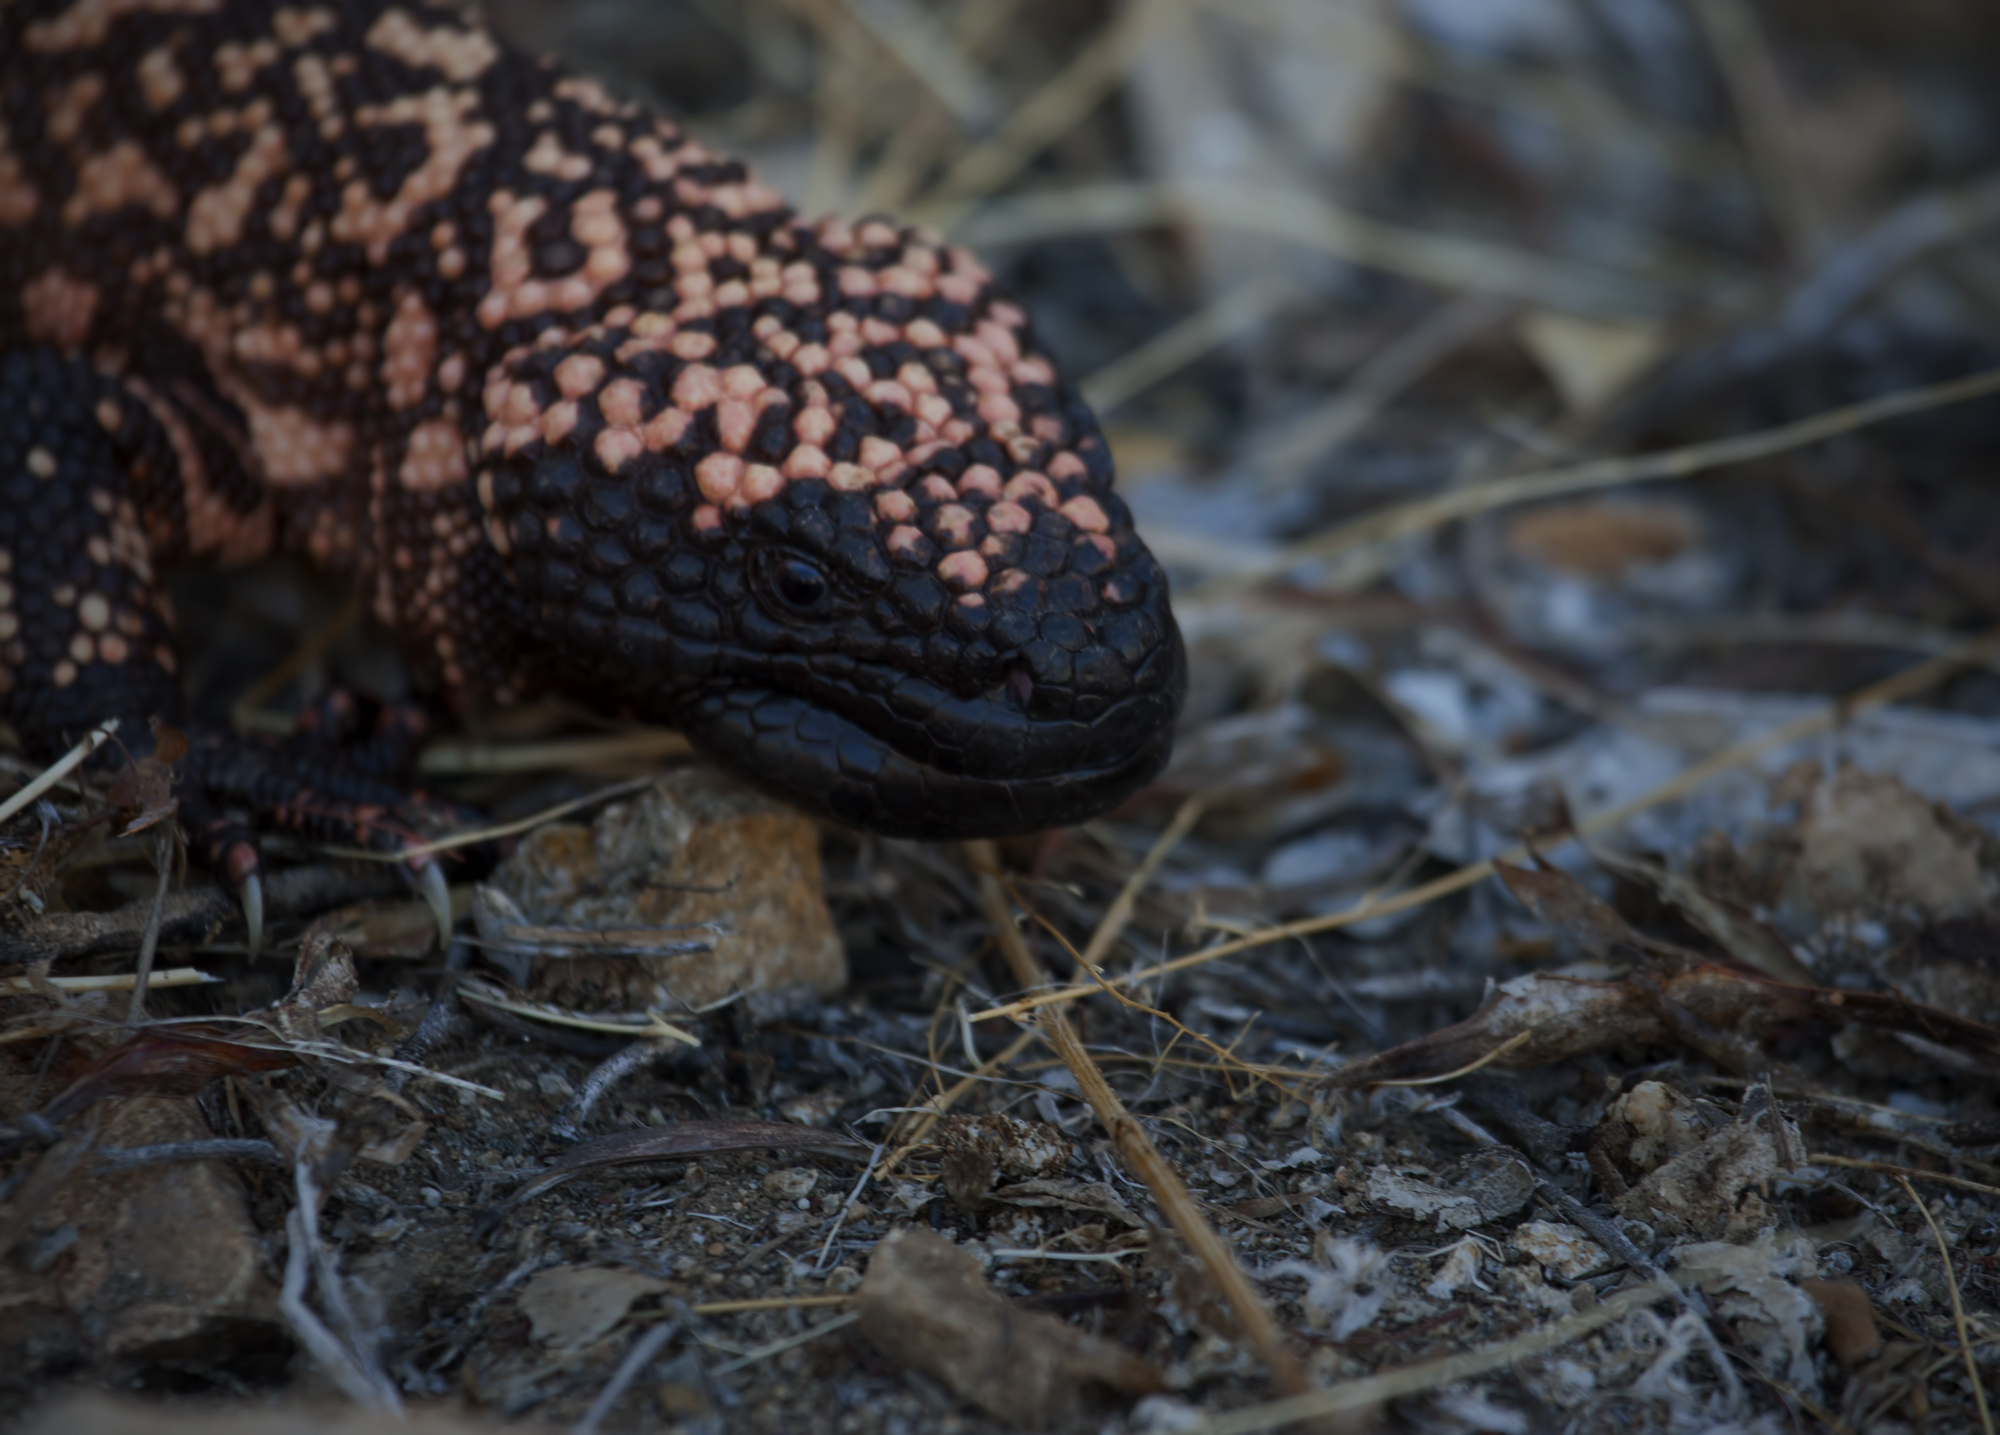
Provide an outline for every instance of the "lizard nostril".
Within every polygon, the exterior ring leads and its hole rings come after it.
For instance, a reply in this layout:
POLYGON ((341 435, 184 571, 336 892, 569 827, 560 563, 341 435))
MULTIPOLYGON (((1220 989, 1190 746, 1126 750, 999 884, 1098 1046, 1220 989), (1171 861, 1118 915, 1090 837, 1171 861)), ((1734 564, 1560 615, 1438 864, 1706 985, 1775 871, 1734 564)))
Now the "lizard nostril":
POLYGON ((1034 694, 1035 688, 1034 680, 1026 664, 1018 660, 1008 664, 1004 675, 1004 688, 1022 710, 1026 710, 1034 694))

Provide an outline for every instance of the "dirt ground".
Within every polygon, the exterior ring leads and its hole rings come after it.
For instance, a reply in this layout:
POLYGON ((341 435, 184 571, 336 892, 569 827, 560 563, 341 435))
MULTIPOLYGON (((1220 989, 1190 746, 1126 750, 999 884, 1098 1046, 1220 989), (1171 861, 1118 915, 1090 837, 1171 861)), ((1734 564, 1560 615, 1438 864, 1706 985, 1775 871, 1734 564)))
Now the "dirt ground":
MULTIPOLYGON (((507 830, 451 867, 452 941, 393 871, 273 841, 266 950, 253 957, 226 894, 160 857, 144 795, 62 783, 0 822, 0 1423, 21 1430, 462 1430, 506 1423, 589 1431, 774 1432, 1411 1430, 1421 1432, 1990 1432, 2000 1343, 2000 400, 2000 16, 1970 0, 1207 0, 1058 5, 1042 0, 506 0, 497 24, 679 114, 814 210, 895 211, 982 250, 1104 417, 1141 530, 1171 572, 1195 676, 1172 767, 1128 806, 1080 829, 968 850, 826 829, 707 772, 675 737, 538 706, 433 744, 423 774, 507 830), (124 1028, 140 948, 154 947, 144 1024, 124 1028)), ((337 591, 296 567, 182 577, 196 711, 272 728, 336 687, 390 699, 410 680, 337 591)), ((0 802, 40 769, 0 751, 0 802)))

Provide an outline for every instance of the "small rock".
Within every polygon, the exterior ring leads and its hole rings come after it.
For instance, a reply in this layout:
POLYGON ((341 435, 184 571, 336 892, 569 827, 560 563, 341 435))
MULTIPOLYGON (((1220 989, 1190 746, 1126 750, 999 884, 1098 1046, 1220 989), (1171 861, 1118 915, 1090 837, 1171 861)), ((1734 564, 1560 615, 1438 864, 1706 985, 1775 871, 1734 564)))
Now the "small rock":
MULTIPOLYGON (((144 1363, 156 1351, 178 1360, 226 1362, 248 1350, 282 1348, 288 1343, 242 1183, 230 1165, 213 1161, 154 1165, 111 1174, 91 1174, 88 1163, 59 1189, 35 1218, 48 1258, 40 1273, 20 1264, 0 1272, 0 1368, 23 1375, 52 1361, 69 1367, 101 1355, 144 1363)), ((213 1134, 192 1098, 132 1097, 107 1102, 99 1143, 113 1148, 209 1139, 213 1134)))
POLYGON ((1074 1423, 1088 1411, 1091 1386, 1133 1396, 1157 1393, 1164 1383, 1159 1371, 1137 1356, 1088 1335, 1051 1316, 1026 1311, 997 1295, 984 1281, 977 1258, 923 1227, 908 1227, 890 1234, 875 1249, 858 1297, 859 1330, 882 1355, 917 1367, 969 1402, 1010 1424, 1033 1429, 1074 1423))
POLYGON ((1569 1224, 1536 1220, 1524 1223, 1513 1232, 1509 1242, 1513 1248, 1528 1256, 1563 1279, 1575 1281, 1610 1268, 1612 1262, 1607 1252, 1579 1228, 1569 1224))
POLYGON ((794 1167, 771 1172, 763 1178, 762 1184, 765 1191, 784 1200, 795 1201, 809 1195, 816 1185, 818 1172, 810 1167, 794 1167))
POLYGON ((531 925, 600 931, 714 924, 724 929, 711 951, 608 957, 533 957, 524 983, 540 997, 579 1009, 694 1011, 741 993, 753 1019, 766 1022, 840 990, 847 980, 845 955, 824 900, 816 826, 805 816, 710 769, 695 767, 668 772, 641 796, 606 807, 591 825, 552 823, 533 830, 497 870, 490 885, 510 899, 531 925))

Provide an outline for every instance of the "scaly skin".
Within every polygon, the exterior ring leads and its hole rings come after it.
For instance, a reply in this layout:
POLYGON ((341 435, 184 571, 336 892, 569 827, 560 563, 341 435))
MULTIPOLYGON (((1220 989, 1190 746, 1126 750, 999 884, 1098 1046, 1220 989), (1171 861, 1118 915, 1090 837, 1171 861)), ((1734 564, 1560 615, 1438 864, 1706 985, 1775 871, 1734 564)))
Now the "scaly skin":
POLYGON ((174 635, 154 567, 297 550, 353 580, 435 686, 459 707, 562 690, 597 708, 678 724, 703 751, 747 778, 845 822, 908 836, 998 835, 1075 822, 1114 805, 1164 762, 1186 668, 1163 577, 1111 489, 1112 460, 1093 418, 971 255, 885 221, 802 223, 769 188, 653 115, 514 51, 452 9, 348 0, 279 8, 247 0, 0 0, 0 712, 33 748, 52 750, 100 718, 175 715, 174 635))

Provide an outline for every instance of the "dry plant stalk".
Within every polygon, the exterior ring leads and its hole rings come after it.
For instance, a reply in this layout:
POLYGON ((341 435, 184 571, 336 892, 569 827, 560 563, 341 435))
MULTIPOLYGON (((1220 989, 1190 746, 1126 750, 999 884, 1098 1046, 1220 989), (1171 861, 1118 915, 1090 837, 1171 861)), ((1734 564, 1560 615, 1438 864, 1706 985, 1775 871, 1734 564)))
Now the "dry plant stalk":
POLYGON ((1907 1176, 1898 1175, 1897 1179, 1926 1222, 1937 1246, 1950 1296, 1956 1332, 1968 1379, 1975 1401, 1984 1435, 1995 1435, 1995 1426, 1974 1352, 1974 1343, 1946 1237, 1927 1204, 1918 1194, 1907 1176))
MULTIPOLYGON (((1245 1336, 1281 1391, 1302 1396, 1312 1388, 1305 1370, 1285 1342, 1283 1333, 1241 1270, 1228 1246, 1206 1221, 1184 1183, 1110 1085, 1063 1012, 1052 1008, 1039 1017, 1039 1029, 1069 1070, 1126 1165, 1144 1181, 1167 1218, 1195 1256, 1231 1310, 1245 1336)), ((1001 882, 999 855, 991 840, 969 841, 965 848, 977 877, 983 906, 1016 981, 1025 988, 1041 987, 1048 979, 1021 936, 1001 882)))
MULTIPOLYGON (((1171 852, 1195 825, 1206 802, 1198 797, 1186 800, 1125 883, 1101 919, 1079 961, 1090 971, 1119 939, 1132 916, 1139 898, 1171 852)), ((896 1150, 885 1160, 877 1179, 884 1180, 923 1142, 940 1119, 982 1080, 1016 1060, 1037 1038, 1031 1028, 938 1096, 927 1111, 908 1123, 899 1123, 896 1150)))

